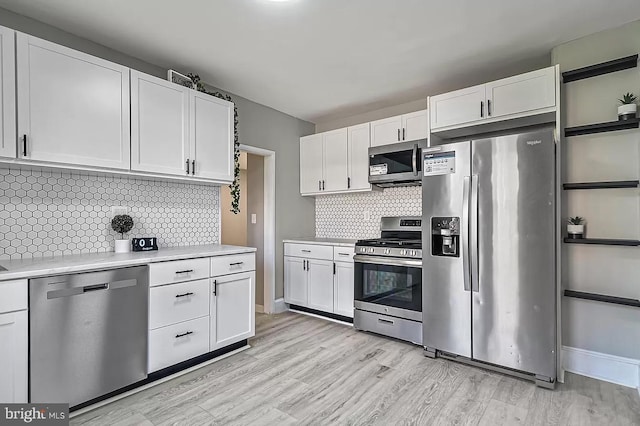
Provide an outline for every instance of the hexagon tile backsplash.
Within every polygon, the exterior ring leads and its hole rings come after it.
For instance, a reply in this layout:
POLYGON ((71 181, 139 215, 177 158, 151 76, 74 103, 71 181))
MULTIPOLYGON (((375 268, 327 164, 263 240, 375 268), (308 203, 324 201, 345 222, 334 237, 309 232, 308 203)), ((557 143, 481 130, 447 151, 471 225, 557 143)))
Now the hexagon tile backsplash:
POLYGON ((96 176, 78 173, 0 168, 0 259, 16 259, 49 256, 112 251, 116 234, 110 227, 111 215, 111 206, 126 206, 135 224, 128 237, 157 237, 160 247, 219 243, 220 199, 219 188, 214 186, 145 180, 128 177, 96 176))
POLYGON ((377 192, 319 196, 316 197, 316 238, 341 238, 352 239, 375 238, 380 237, 380 218, 386 216, 422 215, 422 186, 409 187, 388 188, 383 191, 377 192), (370 217, 368 221, 364 219, 364 212, 368 210, 370 217))

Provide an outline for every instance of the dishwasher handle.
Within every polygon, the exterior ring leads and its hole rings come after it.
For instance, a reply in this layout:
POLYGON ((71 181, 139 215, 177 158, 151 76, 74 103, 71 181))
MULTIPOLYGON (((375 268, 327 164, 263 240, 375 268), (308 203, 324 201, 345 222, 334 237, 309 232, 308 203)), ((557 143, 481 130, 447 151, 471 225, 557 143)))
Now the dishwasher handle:
POLYGON ((102 284, 92 285, 86 286, 82 288, 83 293, 91 292, 92 291, 105 290, 109 288, 109 284, 108 283, 104 283, 102 284))

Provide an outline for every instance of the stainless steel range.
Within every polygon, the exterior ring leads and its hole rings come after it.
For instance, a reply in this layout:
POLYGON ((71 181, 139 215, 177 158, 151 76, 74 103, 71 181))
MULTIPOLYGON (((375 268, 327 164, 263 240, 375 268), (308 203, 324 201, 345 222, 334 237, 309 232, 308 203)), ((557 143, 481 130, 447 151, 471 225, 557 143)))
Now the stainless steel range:
POLYGON ((360 240, 356 244, 354 290, 354 325, 356 329, 385 335, 421 345, 422 341, 422 254, 421 217, 383 217, 381 221, 381 239, 360 240))

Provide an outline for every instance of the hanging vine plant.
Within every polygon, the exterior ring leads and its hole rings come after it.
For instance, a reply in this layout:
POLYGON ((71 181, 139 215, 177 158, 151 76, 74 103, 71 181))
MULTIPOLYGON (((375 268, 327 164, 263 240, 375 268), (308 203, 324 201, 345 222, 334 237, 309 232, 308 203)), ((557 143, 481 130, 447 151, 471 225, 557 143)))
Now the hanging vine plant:
MULTIPOLYGON (((230 193, 232 198, 230 211, 237 215, 240 211, 239 203, 240 201, 240 187, 239 183, 240 167, 239 161, 240 157, 238 130, 238 115, 237 108, 234 103, 234 179, 230 186, 230 193)), ((215 91, 216 92, 208 91, 197 74, 189 73, 187 75, 193 82, 197 90, 212 96, 231 102, 233 102, 231 96, 215 91)))

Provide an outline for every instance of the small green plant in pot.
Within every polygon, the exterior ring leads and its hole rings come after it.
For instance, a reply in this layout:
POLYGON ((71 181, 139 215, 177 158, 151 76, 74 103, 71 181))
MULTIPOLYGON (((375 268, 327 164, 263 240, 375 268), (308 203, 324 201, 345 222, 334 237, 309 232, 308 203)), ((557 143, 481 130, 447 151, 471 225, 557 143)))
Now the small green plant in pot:
POLYGON ((621 105, 618 108, 618 120, 624 120, 635 119, 637 115, 637 103, 636 105, 637 97, 632 93, 626 93, 619 101, 621 105))
POLYGON ((569 217, 568 222, 567 230, 569 238, 576 239, 584 238, 584 228, 585 220, 581 217, 578 216, 574 217, 569 217))
POLYGON ((133 220, 130 215, 117 215, 112 219, 111 224, 112 229, 118 233, 119 233, 121 238, 115 240, 115 253, 125 253, 130 252, 131 248, 130 240, 127 237, 125 240, 125 234, 129 232, 133 228, 134 224, 133 220))

